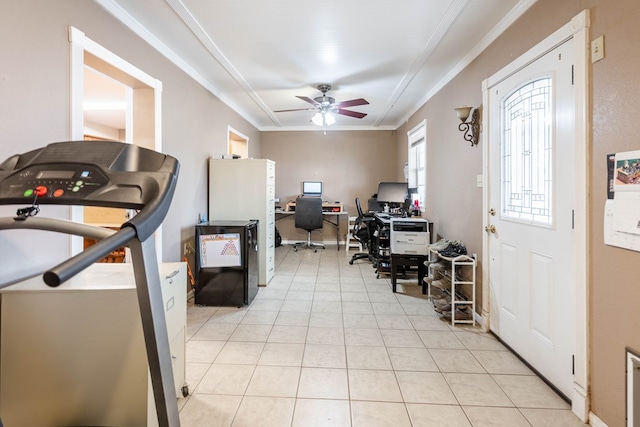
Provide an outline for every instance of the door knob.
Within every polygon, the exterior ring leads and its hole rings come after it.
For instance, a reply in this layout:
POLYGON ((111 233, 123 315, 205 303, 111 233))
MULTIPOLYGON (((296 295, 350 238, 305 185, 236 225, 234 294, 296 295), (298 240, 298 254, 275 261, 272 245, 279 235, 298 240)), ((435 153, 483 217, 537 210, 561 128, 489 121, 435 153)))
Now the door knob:
POLYGON ((492 225, 485 226, 485 231, 487 232, 494 233, 496 232, 496 228, 495 225, 491 224, 492 225))

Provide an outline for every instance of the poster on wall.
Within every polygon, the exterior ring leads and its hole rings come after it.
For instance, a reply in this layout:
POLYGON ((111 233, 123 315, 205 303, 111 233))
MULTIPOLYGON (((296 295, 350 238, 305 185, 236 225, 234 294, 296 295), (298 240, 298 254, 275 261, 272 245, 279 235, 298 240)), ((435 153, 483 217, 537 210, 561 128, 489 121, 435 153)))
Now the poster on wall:
POLYGON ((200 264, 202 268, 225 267, 230 267, 241 266, 241 258, 240 233, 228 233, 226 234, 212 234, 200 236, 200 264))
POLYGON ((607 156, 609 179, 608 199, 605 204, 605 231, 604 236, 605 244, 612 245, 634 250, 640 251, 640 150, 616 153, 611 163, 611 155, 607 156))

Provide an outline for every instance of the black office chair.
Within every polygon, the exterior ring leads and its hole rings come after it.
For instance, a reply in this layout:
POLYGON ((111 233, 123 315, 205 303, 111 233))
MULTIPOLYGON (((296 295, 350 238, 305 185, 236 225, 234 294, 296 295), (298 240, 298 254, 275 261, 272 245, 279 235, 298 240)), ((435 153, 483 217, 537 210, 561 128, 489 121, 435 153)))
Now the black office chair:
POLYGON ((360 259, 365 259, 372 260, 372 257, 370 253, 370 238, 371 240, 370 232, 371 232, 369 224, 374 219, 372 215, 365 214, 362 210, 359 198, 356 198, 355 201, 358 214, 353 229, 350 231, 355 240, 362 244, 362 246, 367 248, 367 253, 363 252, 354 254, 349 262, 349 264, 353 265, 354 261, 360 259))
POLYGON ((321 243, 311 242, 311 232, 314 230, 323 228, 322 199, 319 197, 308 197, 299 197, 296 199, 295 216, 295 227, 306 230, 307 232, 307 241, 295 243, 293 246, 295 252, 300 247, 305 246, 317 252, 318 247, 325 249, 325 245, 321 243))

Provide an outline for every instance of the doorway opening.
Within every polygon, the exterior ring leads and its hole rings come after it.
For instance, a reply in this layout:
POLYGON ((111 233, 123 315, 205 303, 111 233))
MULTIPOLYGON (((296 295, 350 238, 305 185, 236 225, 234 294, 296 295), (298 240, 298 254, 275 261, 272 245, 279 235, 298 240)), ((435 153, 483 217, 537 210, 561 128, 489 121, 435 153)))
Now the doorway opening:
MULTIPOLYGON (((69 37, 71 48, 71 140, 87 140, 108 139, 133 144, 157 151, 161 151, 161 82, 145 73, 88 38, 80 30, 69 26, 69 37)), ((128 210, 90 207, 71 207, 71 221, 84 222, 107 227, 118 227, 136 213, 128 210)), ((82 237, 73 236, 71 240, 71 254, 75 255, 83 250, 87 243, 82 237)), ((162 225, 154 233, 157 258, 162 263, 162 225)))
POLYGON ((248 158, 248 151, 249 137, 246 136, 229 126, 228 127, 228 134, 227 138, 228 142, 228 154, 240 156, 240 158, 248 158))

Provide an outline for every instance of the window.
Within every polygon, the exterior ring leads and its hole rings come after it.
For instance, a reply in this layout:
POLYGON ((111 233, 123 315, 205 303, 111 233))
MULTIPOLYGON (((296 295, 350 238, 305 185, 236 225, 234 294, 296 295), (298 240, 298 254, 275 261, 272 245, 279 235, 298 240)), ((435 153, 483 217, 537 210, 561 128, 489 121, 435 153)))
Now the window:
POLYGON ((419 200, 420 206, 423 210, 426 196, 426 120, 408 132, 408 160, 406 176, 409 188, 417 192, 410 195, 415 199, 419 200))
POLYGON ((553 168, 552 119, 553 115, 552 94, 552 78, 542 78, 523 85, 504 100, 502 106, 503 115, 502 158, 502 218, 548 226, 553 224, 553 168))

